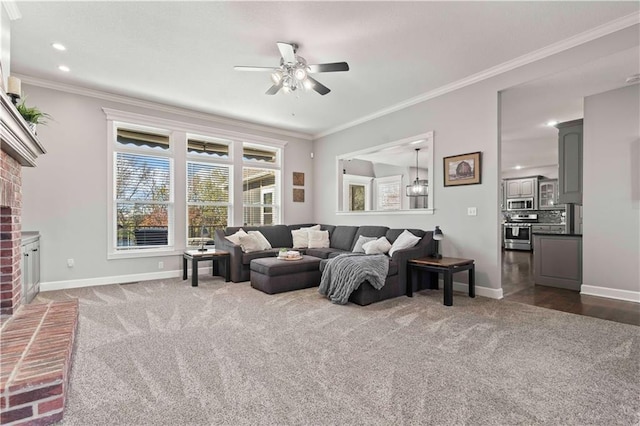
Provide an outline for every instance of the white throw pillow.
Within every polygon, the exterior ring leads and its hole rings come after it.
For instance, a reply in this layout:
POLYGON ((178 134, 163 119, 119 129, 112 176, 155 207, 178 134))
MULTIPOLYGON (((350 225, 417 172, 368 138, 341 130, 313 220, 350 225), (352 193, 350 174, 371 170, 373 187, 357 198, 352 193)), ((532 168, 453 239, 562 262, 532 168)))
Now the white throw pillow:
POLYGON ((326 231, 315 230, 311 230, 307 232, 309 236, 308 241, 308 248, 330 248, 329 232, 325 230, 326 231))
POLYGON ((239 237, 241 247, 243 252, 248 253, 262 250, 262 244, 256 236, 248 234, 239 237))
POLYGON ((248 231, 248 235, 253 235, 257 238, 261 245, 261 249, 264 250, 271 249, 272 247, 271 245, 264 235, 259 231, 248 231))
POLYGON ((419 242, 421 238, 414 235, 409 231, 405 229, 398 237, 394 242, 392 246, 389 251, 389 256, 392 256, 395 251, 402 249, 413 247, 419 242))
POLYGON ((368 242, 374 241, 378 238, 374 237, 367 237, 360 235, 354 247, 353 252, 356 253, 356 252, 361 253, 365 253, 365 251, 363 248, 363 244, 367 243, 368 242))
POLYGON ((362 245, 364 250, 365 250, 365 254, 383 254, 388 252, 391 247, 391 243, 385 237, 381 237, 376 240, 368 242, 362 245))
POLYGON ((320 230, 320 224, 309 227, 304 227, 297 230, 293 230, 291 231, 293 242, 293 248, 308 248, 309 244, 309 230, 320 230))
POLYGON ((231 242, 236 245, 240 245, 240 237, 248 235, 241 227, 237 232, 231 235, 224 237, 231 242))

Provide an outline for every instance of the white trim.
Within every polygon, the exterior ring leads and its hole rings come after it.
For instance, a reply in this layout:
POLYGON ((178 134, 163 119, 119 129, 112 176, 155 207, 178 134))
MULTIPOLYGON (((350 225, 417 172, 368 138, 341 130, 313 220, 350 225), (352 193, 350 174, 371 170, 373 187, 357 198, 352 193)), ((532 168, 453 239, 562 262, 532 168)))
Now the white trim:
POLYGON ((640 303, 640 292, 594 286, 582 284, 580 294, 583 295, 588 295, 620 300, 633 302, 640 303))
POLYGON ((11 22, 22 18, 22 16, 17 4, 17 1, 13 0, 3 0, 2 3, 3 4, 8 16, 11 22))
POLYGON ((409 99, 360 118, 312 135, 315 140, 358 125, 443 95, 488 79, 517 68, 543 59, 605 36, 640 23, 640 13, 635 12, 563 40, 492 67, 470 76, 409 99))
MULTIPOLYGON (((306 140, 313 140, 313 136, 309 134, 281 129, 263 125, 227 118, 208 113, 195 111, 187 109, 154 102, 147 101, 126 96, 66 84, 33 77, 21 74, 15 74, 24 83, 35 86, 104 100, 108 101, 121 103, 134 106, 183 116, 212 122, 222 124, 236 126, 248 129, 265 132, 272 133, 283 136, 298 138, 306 140)), ((198 127, 194 125, 189 128, 192 129, 198 127)))
MULTIPOLYGON (((183 272, 182 270, 175 270, 171 271, 166 271, 146 273, 124 275, 82 279, 45 282, 40 283, 40 291, 43 292, 68 289, 116 284, 120 284, 124 283, 181 277, 183 272)), ((199 274, 208 274, 211 267, 212 266, 198 267, 199 274)), ((189 266, 187 270, 190 279, 192 268, 189 266)), ((184 281, 185 285, 191 286, 191 280, 184 281)))
MULTIPOLYGON (((495 299, 503 299, 503 292, 502 288, 495 289, 476 285, 475 290, 476 295, 479 296, 495 299)), ((453 281, 453 290, 461 292, 468 294, 469 288, 467 283, 453 281)), ((443 284, 439 287, 442 288, 443 284)), ((442 282, 442 280, 439 281, 442 282)))

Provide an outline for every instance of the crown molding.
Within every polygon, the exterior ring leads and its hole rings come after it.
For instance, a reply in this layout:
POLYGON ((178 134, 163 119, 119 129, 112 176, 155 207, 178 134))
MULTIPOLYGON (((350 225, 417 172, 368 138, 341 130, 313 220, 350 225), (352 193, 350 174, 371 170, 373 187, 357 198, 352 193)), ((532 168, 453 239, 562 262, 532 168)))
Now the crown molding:
POLYGON ((10 20, 12 21, 16 20, 21 19, 22 16, 20 11, 15 0, 2 0, 2 4, 4 7, 10 20))
POLYGON ((474 84, 520 67, 543 59, 632 26, 640 24, 640 12, 635 12, 553 44, 526 54, 516 58, 436 89, 406 100, 373 113, 313 135, 314 140, 347 129, 401 110, 426 101, 474 84))
POLYGON ((168 105, 101 91, 38 78, 20 74, 15 74, 24 83, 35 86, 100 99, 158 111, 170 113, 185 117, 203 120, 215 123, 239 127, 243 129, 249 129, 257 131, 270 133, 281 136, 292 137, 307 140, 313 140, 313 136, 310 134, 285 130, 268 126, 218 116, 213 114, 195 111, 178 107, 168 105))

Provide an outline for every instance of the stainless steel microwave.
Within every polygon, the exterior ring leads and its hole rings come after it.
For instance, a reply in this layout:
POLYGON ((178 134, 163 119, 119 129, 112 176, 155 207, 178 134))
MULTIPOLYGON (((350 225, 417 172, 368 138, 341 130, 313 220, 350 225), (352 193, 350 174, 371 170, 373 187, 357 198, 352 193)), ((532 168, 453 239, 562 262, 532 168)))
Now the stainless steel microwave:
POLYGON ((517 199, 507 199, 507 211, 524 210, 534 210, 534 198, 521 198, 517 199))

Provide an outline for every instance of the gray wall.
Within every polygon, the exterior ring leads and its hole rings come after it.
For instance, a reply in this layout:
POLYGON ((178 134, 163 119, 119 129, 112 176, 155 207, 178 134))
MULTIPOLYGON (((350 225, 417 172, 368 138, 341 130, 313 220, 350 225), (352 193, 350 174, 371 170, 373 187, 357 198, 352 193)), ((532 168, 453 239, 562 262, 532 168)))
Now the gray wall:
MULTIPOLYGON (((433 192, 435 213, 431 215, 386 214, 366 215, 341 215, 336 213, 334 195, 328 191, 315 191, 315 221, 336 224, 382 224, 397 228, 414 227, 430 230, 436 225, 441 226, 445 235, 442 245, 443 255, 476 259, 476 281, 480 294, 501 297, 501 275, 499 213, 500 150, 499 137, 499 91, 638 45, 638 25, 496 76, 495 77, 324 137, 314 142, 316 182, 336 182, 335 156, 434 130, 434 175, 433 192), (443 157, 482 150, 482 184, 458 187, 443 187, 443 157), (477 207, 477 216, 467 216, 467 207, 477 207)), ((626 268, 637 268, 637 263, 626 268)), ((609 280, 599 283, 606 286, 609 280)))
POLYGON ((583 251, 584 255, 583 282, 584 286, 604 287, 610 289, 640 292, 640 170, 640 86, 636 84, 585 98, 584 137, 583 251))
MULTIPOLYGON (((127 275, 158 273, 181 270, 181 255, 127 259, 107 260, 107 165, 107 125, 103 107, 110 108, 222 129, 231 130, 289 141, 284 150, 283 181, 283 220, 287 223, 308 223, 312 219, 314 178, 311 172, 313 164, 310 157, 312 141, 298 139, 196 119, 111 101, 28 85, 23 86, 30 102, 53 116, 54 120, 47 125, 38 127, 39 138, 46 148, 47 154, 38 158, 38 168, 23 168, 23 230, 40 231, 42 248, 42 283, 65 281, 73 285, 102 283, 127 280, 127 275), (292 197, 292 171, 305 172, 305 203, 294 203, 292 197), (65 261, 69 258, 75 259, 75 268, 68 268, 65 261), (159 260, 164 263, 163 271, 159 269, 159 260)), ((176 240, 176 249, 183 249, 184 241, 176 240)), ((176 182, 177 188, 185 183, 176 182)), ((139 279, 154 276, 142 275, 139 279)))

